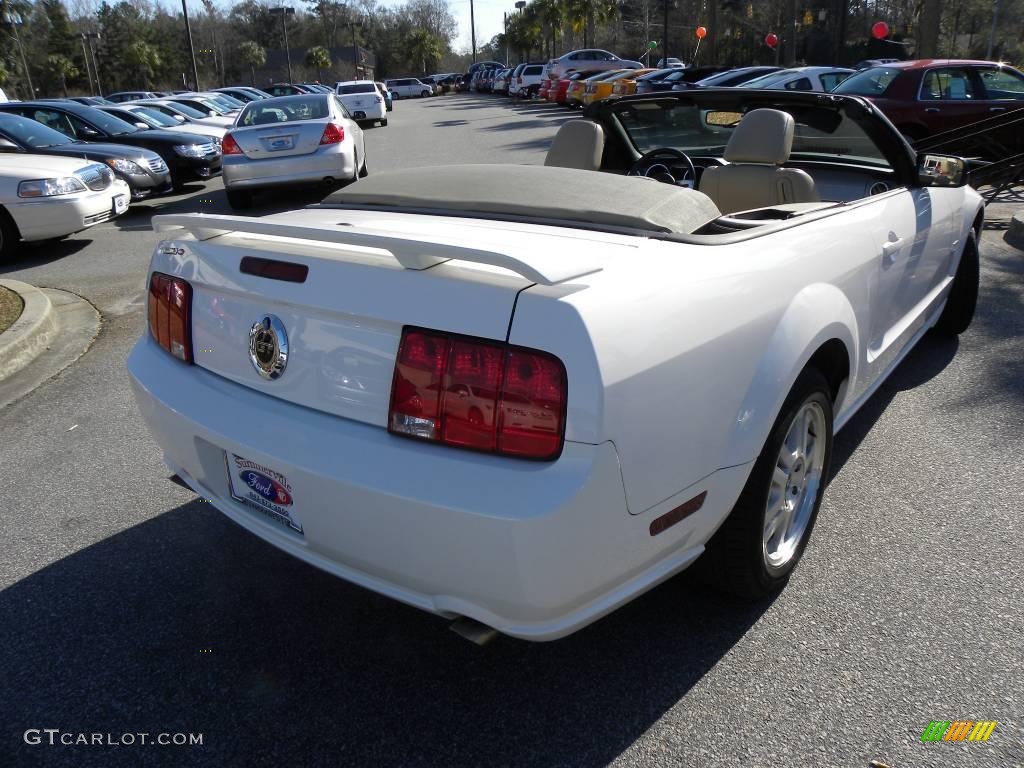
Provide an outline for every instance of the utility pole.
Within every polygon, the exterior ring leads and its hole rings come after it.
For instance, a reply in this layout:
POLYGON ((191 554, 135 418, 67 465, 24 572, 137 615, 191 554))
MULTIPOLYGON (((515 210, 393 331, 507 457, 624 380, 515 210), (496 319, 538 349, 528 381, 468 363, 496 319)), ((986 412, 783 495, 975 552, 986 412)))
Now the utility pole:
POLYGON ((359 66, 359 51, 357 43, 356 28, 362 26, 361 21, 351 21, 350 24, 352 33, 353 55, 353 79, 359 80, 358 70, 359 66))
POLYGON ((25 77, 29 90, 29 99, 35 99, 35 90, 31 78, 24 49, 21 42, 17 27, 20 22, 14 19, 13 14, 10 14, 7 19, 11 25, 13 32, 14 38, 19 50, 25 77))
MULTIPOLYGON (((93 83, 90 65, 86 47, 86 37, 85 33, 80 33, 80 40, 82 48, 83 60, 85 65, 88 83, 88 87, 91 92, 93 89, 93 83)), ((97 87, 96 94, 100 95, 97 87)))
POLYGON ((666 67, 668 66, 669 51, 668 52, 669 18, 669 4, 672 0, 662 0, 663 4, 663 39, 662 43, 663 55, 662 65, 666 67))
POLYGON ((187 9, 186 0, 182 0, 182 6, 187 36, 188 43, 191 55, 194 80, 193 86, 196 91, 200 90, 198 71, 189 18, 187 9))
POLYGON ((94 32, 89 32, 84 34, 88 41, 88 47, 92 60, 93 68, 96 84, 96 96, 102 96, 102 89, 95 52, 93 45, 93 40, 101 39, 100 33, 94 32))
POLYGON ((286 53, 288 77, 288 81, 292 82, 293 79, 287 30, 287 15, 295 13, 294 7, 280 6, 270 8, 268 12, 272 15, 280 15, 282 19, 282 26, 286 53))
POLYGON ((992 24, 986 54, 986 59, 991 60, 992 58, 995 42, 998 20, 998 16, 1000 4, 1000 0, 994 0, 993 5, 993 11, 992 24))
POLYGON ((471 26, 471 35, 472 57, 472 63, 476 63, 477 51, 475 31, 475 27, 474 4, 473 0, 470 0, 471 26))

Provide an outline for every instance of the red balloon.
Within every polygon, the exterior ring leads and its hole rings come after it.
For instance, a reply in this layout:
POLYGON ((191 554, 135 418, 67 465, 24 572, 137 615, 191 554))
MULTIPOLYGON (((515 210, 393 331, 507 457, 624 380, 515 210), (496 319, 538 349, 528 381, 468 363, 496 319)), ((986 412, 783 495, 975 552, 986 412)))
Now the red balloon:
POLYGON ((765 36, 764 41, 766 45, 770 48, 774 49, 778 44, 779 40, 778 36, 774 33, 770 33, 765 36))
POLYGON ((697 38, 701 40, 705 38, 707 34, 707 29, 703 26, 698 26, 695 31, 697 38))
POLYGON ((879 21, 872 25, 871 32, 873 37, 880 40, 886 38, 889 34, 890 31, 887 23, 883 21, 879 21))

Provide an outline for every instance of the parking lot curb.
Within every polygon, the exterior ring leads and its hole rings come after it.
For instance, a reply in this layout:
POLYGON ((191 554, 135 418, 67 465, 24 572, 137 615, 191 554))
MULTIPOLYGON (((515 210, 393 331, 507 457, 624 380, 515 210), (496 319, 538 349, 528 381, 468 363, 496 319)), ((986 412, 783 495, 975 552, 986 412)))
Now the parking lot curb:
POLYGON ((1024 211, 1016 213, 1012 216, 1009 228, 1005 236, 1005 241, 1019 249, 1024 249, 1024 211))
POLYGON ((20 295, 24 305, 22 314, 0 337, 0 381, 4 380, 27 365, 47 349, 56 331, 56 323, 50 298, 41 290, 29 284, 17 280, 2 279, 0 285, 20 295))

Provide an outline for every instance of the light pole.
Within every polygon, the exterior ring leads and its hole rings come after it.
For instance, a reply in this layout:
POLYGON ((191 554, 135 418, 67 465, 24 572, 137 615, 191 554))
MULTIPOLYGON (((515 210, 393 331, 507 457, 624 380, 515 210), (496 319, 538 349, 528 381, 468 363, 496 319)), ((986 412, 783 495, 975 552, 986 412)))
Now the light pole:
POLYGON ((198 71, 192 36, 187 8, 186 0, 182 0, 182 6, 188 42, 191 56, 194 79, 193 86, 196 91, 200 90, 198 71))
POLYGON ((353 79, 359 79, 358 73, 359 67, 359 52, 356 34, 356 29, 362 26, 362 21, 354 20, 349 23, 351 28, 352 36, 353 58, 353 79))
POLYGON ((290 56, 290 47, 288 42, 287 25, 287 17, 289 14, 294 15, 295 11, 294 7, 284 6, 279 6, 268 9, 271 15, 280 15, 282 19, 282 24, 283 34, 286 52, 288 78, 289 84, 293 78, 290 56))
POLYGON ((6 19, 12 28, 14 38, 19 50, 26 81, 29 89, 29 99, 35 99, 35 90, 31 78, 24 49, 20 40, 17 27, 19 23, 23 23, 19 14, 18 19, 15 19, 14 14, 9 12, 6 19))
POLYGON ((472 63, 476 63, 477 48, 476 45, 475 26, 474 1, 470 0, 471 26, 471 35, 472 57, 472 63))
POLYGON ((80 33, 80 39, 83 55, 83 60, 85 65, 88 83, 88 87, 91 92, 93 89, 93 82, 89 60, 86 48, 86 37, 85 33, 80 33))
POLYGON ((95 52, 93 45, 93 40, 97 40, 101 39, 101 34, 96 32, 87 32, 82 34, 87 41, 89 52, 92 60, 92 64, 96 85, 96 96, 102 96, 102 91, 95 52))

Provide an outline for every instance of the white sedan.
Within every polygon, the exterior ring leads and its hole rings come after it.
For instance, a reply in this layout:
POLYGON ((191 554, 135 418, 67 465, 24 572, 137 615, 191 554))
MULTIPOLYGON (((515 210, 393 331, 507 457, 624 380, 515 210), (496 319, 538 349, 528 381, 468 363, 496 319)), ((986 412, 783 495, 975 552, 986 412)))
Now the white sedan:
POLYGON ((104 165, 73 158, 25 154, 0 154, 0 261, 12 254, 20 241, 37 241, 64 237, 115 217, 126 211, 130 200, 130 191, 126 182, 115 178, 111 170, 104 165))
POLYGON ((977 295, 983 200, 967 183, 961 158, 916 154, 881 114, 863 98, 731 89, 613 99, 559 130, 544 166, 446 166, 377 174, 329 197, 319 206, 258 218, 189 214, 154 217, 155 229, 167 233, 150 260, 149 328, 127 361, 137 401, 172 473, 241 526, 282 550, 339 577, 458 622, 452 626, 479 638, 487 628, 534 641, 562 637, 597 619, 703 557, 723 590, 756 599, 784 587, 807 544, 829 476, 833 438, 929 329, 957 335, 971 323, 977 295))
POLYGON ((377 122, 382 126, 386 126, 388 122, 384 97, 379 91, 375 83, 368 80, 356 81, 338 82, 335 87, 335 92, 338 99, 346 108, 354 120, 363 123, 377 122))
POLYGON ((852 69, 837 67, 810 66, 792 68, 773 72, 743 83, 737 87, 741 88, 829 92, 845 79, 856 71, 852 69))

